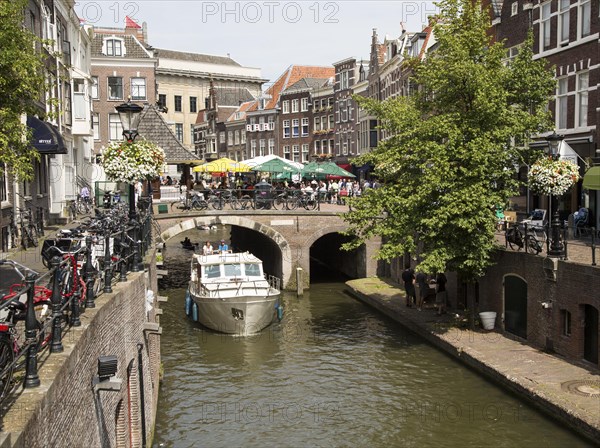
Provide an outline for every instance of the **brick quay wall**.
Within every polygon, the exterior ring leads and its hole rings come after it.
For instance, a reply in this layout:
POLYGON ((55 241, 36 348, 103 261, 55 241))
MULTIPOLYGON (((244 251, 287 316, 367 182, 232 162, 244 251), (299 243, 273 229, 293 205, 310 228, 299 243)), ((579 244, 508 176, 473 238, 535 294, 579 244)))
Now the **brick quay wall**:
POLYGON ((17 392, 15 401, 4 405, 2 412, 2 431, 0 435, 0 447, 87 446, 91 447, 142 446, 142 435, 144 428, 149 447, 155 420, 160 376, 160 331, 158 321, 160 316, 156 265, 151 261, 145 272, 128 273, 128 281, 113 285, 113 293, 100 295, 96 300, 96 308, 86 309, 81 316, 82 326, 69 329, 63 338, 64 352, 43 355, 40 361, 39 372, 41 386, 17 392), (98 368, 98 357, 113 354, 118 358, 118 369, 114 378, 121 380, 120 390, 95 389, 93 384, 98 368), (150 289, 154 294, 152 300, 147 300, 147 293, 150 289), (141 376, 138 362, 141 358, 141 376))

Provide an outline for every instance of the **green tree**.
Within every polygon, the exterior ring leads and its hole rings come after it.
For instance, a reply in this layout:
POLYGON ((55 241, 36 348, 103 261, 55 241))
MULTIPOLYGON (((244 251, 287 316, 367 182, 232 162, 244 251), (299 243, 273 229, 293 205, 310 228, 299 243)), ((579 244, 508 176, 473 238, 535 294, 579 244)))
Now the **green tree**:
POLYGON ((384 242, 378 257, 388 260, 406 253, 420 253, 420 269, 430 273, 452 270, 468 281, 479 277, 490 264, 494 247, 495 207, 504 205, 517 191, 516 168, 532 156, 512 143, 532 134, 547 130, 550 123, 546 105, 556 85, 551 72, 542 60, 533 61, 531 35, 511 64, 504 63, 507 53, 503 44, 493 42, 488 34, 491 19, 478 0, 443 0, 438 3, 440 14, 432 24, 438 47, 424 59, 409 61, 419 90, 416 96, 399 98, 382 102, 356 97, 360 107, 377 116, 381 126, 391 137, 381 142, 373 152, 360 157, 356 164, 370 163, 374 165, 374 173, 384 182, 382 187, 368 192, 352 202, 352 211, 343 216, 349 225, 349 234, 356 237, 344 247, 351 250, 374 236, 382 236, 384 242))
POLYGON ((10 172, 22 179, 31 179, 33 172, 32 159, 39 158, 39 154, 30 145, 31 132, 22 121, 23 114, 35 114, 40 112, 40 98, 43 91, 44 81, 43 73, 44 59, 41 53, 35 50, 40 45, 37 37, 23 26, 27 1, 23 0, 0 1, 0 173, 4 168, 4 163, 10 172))

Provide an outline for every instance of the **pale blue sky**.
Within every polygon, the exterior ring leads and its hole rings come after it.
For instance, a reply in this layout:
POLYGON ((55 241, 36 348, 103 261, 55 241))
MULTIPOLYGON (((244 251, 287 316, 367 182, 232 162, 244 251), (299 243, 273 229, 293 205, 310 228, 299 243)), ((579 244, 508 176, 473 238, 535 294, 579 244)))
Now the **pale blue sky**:
POLYGON ((119 27, 124 26, 124 16, 129 15, 140 23, 147 22, 149 43, 155 47, 176 50, 230 56, 244 66, 261 68, 263 77, 272 81, 291 64, 316 65, 328 65, 351 56, 368 59, 372 30, 376 27, 381 41, 385 35, 396 37, 401 33, 400 21, 410 31, 420 31, 429 16, 436 12, 432 1, 268 1, 137 0, 133 1, 99 0, 79 0, 75 8, 79 16, 92 25, 119 27))

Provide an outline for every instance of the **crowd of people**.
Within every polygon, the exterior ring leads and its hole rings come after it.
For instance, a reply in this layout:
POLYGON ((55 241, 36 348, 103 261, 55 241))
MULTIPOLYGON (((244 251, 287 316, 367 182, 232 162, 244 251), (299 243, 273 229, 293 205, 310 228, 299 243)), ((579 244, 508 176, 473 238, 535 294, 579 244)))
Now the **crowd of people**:
POLYGON ((409 308, 416 305, 418 311, 422 310, 426 299, 430 292, 435 288, 435 305, 438 315, 446 313, 447 299, 446 287, 447 279, 443 272, 431 277, 422 272, 416 272, 407 264, 401 276, 404 285, 406 296, 406 306, 409 308))

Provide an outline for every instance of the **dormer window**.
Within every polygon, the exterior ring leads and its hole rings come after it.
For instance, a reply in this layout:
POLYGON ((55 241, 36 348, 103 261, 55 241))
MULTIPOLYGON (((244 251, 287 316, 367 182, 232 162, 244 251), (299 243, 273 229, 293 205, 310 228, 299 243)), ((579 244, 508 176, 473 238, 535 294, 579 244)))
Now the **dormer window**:
POLYGON ((107 56, 118 57, 125 56, 126 53, 123 39, 116 37, 112 36, 103 40, 103 44, 102 53, 107 56))

